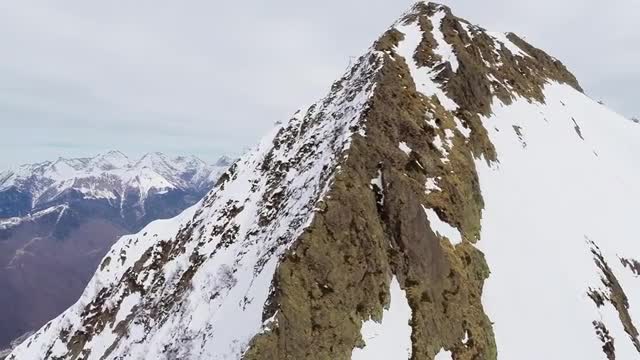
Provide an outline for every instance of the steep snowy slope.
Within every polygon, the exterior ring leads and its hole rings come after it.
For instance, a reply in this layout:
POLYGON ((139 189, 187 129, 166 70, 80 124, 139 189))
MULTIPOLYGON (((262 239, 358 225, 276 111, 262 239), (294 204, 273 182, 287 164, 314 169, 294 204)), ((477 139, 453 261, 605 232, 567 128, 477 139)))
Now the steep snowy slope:
POLYGON ((640 324, 640 267, 634 267, 640 257, 640 244, 635 230, 640 189, 634 184, 640 177, 640 132, 634 124, 566 86, 552 84, 545 87, 546 105, 519 100, 507 107, 496 104, 493 115, 484 121, 497 152, 500 163, 491 167, 478 163, 482 192, 485 199, 481 247, 492 272, 483 296, 486 310, 493 321, 501 357, 522 359, 547 358, 603 359, 602 346, 610 346, 606 354, 615 354, 617 359, 640 358, 640 345, 637 328, 640 324), (538 348, 523 351, 531 346, 531 339, 544 339, 538 348), (596 331, 601 332, 604 343, 593 341, 596 331), (521 135, 515 136, 515 127, 521 135))
POLYGON ((575 78, 559 61, 511 34, 492 33, 454 16, 446 6, 420 2, 402 16, 332 88, 327 97, 278 128, 225 174, 219 184, 203 201, 174 219, 154 222, 137 234, 122 238, 105 257, 80 301, 17 348, 8 359, 402 359, 632 359, 640 356, 638 343, 640 247, 635 239, 634 205, 640 202, 638 127, 586 97, 575 78))

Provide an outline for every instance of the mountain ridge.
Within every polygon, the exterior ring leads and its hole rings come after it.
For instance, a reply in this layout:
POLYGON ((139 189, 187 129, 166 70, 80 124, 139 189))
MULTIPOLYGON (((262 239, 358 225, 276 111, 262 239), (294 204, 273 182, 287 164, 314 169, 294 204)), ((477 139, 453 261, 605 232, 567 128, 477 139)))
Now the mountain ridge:
POLYGON ((628 237, 634 233, 629 214, 640 197, 633 187, 614 185, 640 177, 633 165, 640 153, 635 126, 585 96, 575 77, 557 60, 513 35, 493 35, 454 16, 448 7, 421 1, 399 19, 332 87, 328 95, 277 128, 223 174, 217 186, 202 201, 174 219, 152 223, 137 234, 123 237, 107 255, 79 302, 16 349, 8 359, 35 358, 210 359, 359 359, 406 358, 417 359, 576 358, 593 359, 637 356, 639 300, 631 290, 638 278, 632 265, 640 250, 628 237), (379 325, 382 333, 397 334, 390 338, 365 331, 379 325), (617 210, 595 216, 591 209, 617 210))

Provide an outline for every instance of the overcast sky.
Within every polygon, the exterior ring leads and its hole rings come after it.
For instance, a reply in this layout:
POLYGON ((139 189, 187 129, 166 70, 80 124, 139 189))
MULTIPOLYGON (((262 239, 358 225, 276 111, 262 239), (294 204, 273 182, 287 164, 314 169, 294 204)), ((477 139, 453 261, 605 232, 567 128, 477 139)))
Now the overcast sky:
MULTIPOLYGON (((194 154, 210 162, 223 153, 238 154, 255 143, 276 121, 287 119, 296 109, 314 102, 345 69, 351 56, 359 56, 413 1, 400 0, 336 0, 314 1, 275 0, 213 1, 121 0, 99 1, 73 0, 42 1, 22 0, 18 1, 0 0, 0 167, 55 158, 59 156, 85 156, 113 148, 135 156, 151 151, 194 154)), ((493 31, 512 31, 563 61, 574 72, 588 93, 628 117, 640 115, 636 86, 640 81, 640 33, 637 22, 640 6, 638 0, 536 0, 443 0, 456 14, 493 31)))

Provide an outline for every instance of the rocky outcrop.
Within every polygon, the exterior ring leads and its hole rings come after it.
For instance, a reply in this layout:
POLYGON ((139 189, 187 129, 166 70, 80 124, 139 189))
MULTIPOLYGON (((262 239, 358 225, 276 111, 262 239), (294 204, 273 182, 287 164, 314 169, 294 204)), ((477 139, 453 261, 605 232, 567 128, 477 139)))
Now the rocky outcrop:
MULTIPOLYGON (((530 151, 529 127, 509 121, 488 127, 497 109, 534 104, 542 115, 549 86, 554 84, 572 94, 582 95, 578 82, 559 61, 510 34, 491 33, 454 16, 447 7, 419 2, 376 41, 372 48, 333 85, 328 96, 275 129, 258 147, 233 165, 200 204, 168 222, 153 223, 138 234, 122 238, 106 256, 80 301, 14 351, 12 360, 31 355, 37 358, 172 359, 350 359, 359 350, 366 350, 372 339, 363 337, 363 326, 371 320, 383 323, 392 299, 392 284, 398 284, 409 308, 410 348, 411 359, 434 359, 444 353, 454 359, 497 359, 500 352, 499 340, 484 299, 491 266, 481 248, 483 242, 497 239, 481 239, 483 211, 487 208, 481 186, 480 169, 497 169, 503 159, 494 138, 505 127, 516 142, 511 151, 530 151)), ((621 283, 607 274, 605 265, 599 266, 610 292, 579 290, 600 307, 612 303, 631 337, 635 333, 621 283)), ((586 329, 608 358, 616 358, 619 340, 610 323, 585 318, 586 329)), ((590 135, 574 118, 567 132, 584 146, 590 135)), ((622 256, 620 265, 633 271, 635 262, 622 256)), ((530 229, 526 227, 509 240, 517 243, 530 229)), ((529 299, 527 310, 535 311, 536 299, 529 299)), ((499 224, 508 229, 514 219, 499 224)))
MULTIPOLYGON (((640 355, 640 334, 629 311, 630 304, 626 293, 620 282, 595 242, 588 240, 593 256, 594 263, 600 272, 601 288, 590 288, 588 294, 598 308, 608 305, 611 305, 617 313, 620 322, 629 339, 640 355)), ((597 335, 603 343, 602 348, 608 359, 616 359, 615 345, 614 340, 608 332, 607 325, 601 320, 594 320, 593 322, 597 335)), ((622 260, 623 265, 627 266, 630 262, 622 260)), ((618 341, 624 341, 622 338, 618 341)))
POLYGON ((280 265, 275 280, 274 306, 264 316, 265 320, 275 316, 276 329, 257 336, 245 359, 286 358, 325 359, 349 359, 353 348, 360 343, 360 323, 370 318, 381 319, 382 310, 389 302, 389 283, 391 276, 396 276, 407 293, 413 313, 413 359, 431 359, 443 348, 451 351, 456 359, 495 359, 497 355, 491 323, 483 309, 481 301, 483 283, 490 273, 483 254, 472 245, 479 240, 481 211, 483 206, 474 160, 480 156, 491 162, 498 160, 479 116, 489 113, 493 96, 526 96, 535 101, 543 101, 543 85, 548 80, 564 80, 578 88, 575 78, 556 60, 519 40, 520 47, 530 55, 521 57, 496 44, 484 31, 453 16, 448 8, 439 5, 419 3, 397 25, 419 24, 424 36, 412 59, 395 51, 406 36, 395 27, 384 34, 375 46, 375 50, 384 53, 383 64, 375 77, 376 89, 362 121, 367 126, 364 136, 356 136, 341 171, 324 203, 324 208, 280 265), (445 109, 436 97, 427 97, 418 90, 408 64, 414 60, 420 67, 435 68, 434 74, 447 93, 460 107, 454 112, 445 109), (437 45, 431 34, 434 25, 429 20, 438 12, 444 12, 441 29, 460 62, 457 73, 433 51, 437 45), (460 231, 464 242, 456 246, 435 234, 425 214, 424 208, 434 210, 439 217, 460 231), (381 172, 383 201, 380 205, 370 185, 377 172, 381 172), (446 159, 435 144, 439 137, 450 142, 446 159), (436 179, 440 191, 427 192, 424 185, 430 179, 436 179), (467 139, 457 127, 456 120, 471 132, 467 139), (411 150, 406 154, 397 145, 404 141, 411 150))

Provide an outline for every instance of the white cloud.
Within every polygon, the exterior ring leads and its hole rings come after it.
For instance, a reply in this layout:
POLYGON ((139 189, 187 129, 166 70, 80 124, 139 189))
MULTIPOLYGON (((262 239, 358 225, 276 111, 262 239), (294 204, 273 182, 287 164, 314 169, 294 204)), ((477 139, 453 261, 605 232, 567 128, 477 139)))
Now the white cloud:
MULTIPOLYGON (((296 2, 291 0, 227 2, 196 0, 181 3, 162 0, 91 2, 72 0, 45 3, 33 0, 0 3, 0 52, 0 128, 2 132, 0 167, 19 162, 42 160, 63 155, 85 155, 105 149, 117 148, 134 153, 159 151, 193 153, 210 159, 223 152, 237 153, 250 146, 276 121, 290 116, 297 108, 322 96, 347 65, 351 56, 359 56, 412 1, 356 0, 352 1, 296 2)), ((455 13, 488 28, 516 32, 565 62, 576 74, 588 91, 629 116, 640 112, 635 103, 633 86, 640 78, 636 65, 640 57, 640 50, 631 44, 640 43, 640 34, 634 28, 637 5, 631 0, 614 0, 605 4, 594 1, 489 1, 449 0, 455 13)))

